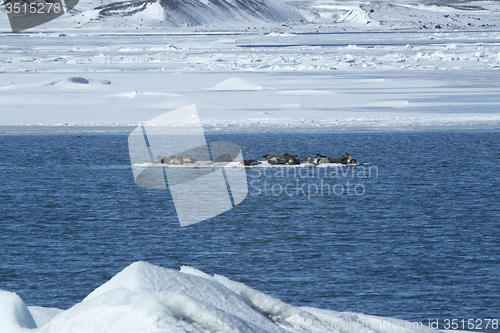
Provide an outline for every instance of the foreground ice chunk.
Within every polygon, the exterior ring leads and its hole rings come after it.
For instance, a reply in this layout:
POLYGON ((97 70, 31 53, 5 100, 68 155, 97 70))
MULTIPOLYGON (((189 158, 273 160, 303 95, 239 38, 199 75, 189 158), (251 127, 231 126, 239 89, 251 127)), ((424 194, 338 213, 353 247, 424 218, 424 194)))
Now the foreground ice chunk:
POLYGON ((213 279, 184 273, 169 269, 159 267, 143 262, 136 262, 123 270, 106 283, 92 292, 80 303, 56 317, 43 327, 43 332, 121 332, 205 332, 206 330, 218 332, 284 332, 281 328, 268 318, 253 309, 235 293, 213 279))
POLYGON ((25 332, 24 328, 35 328, 37 327, 31 314, 22 300, 16 293, 0 290, 0 333, 8 333, 25 332))
POLYGON ((15 293, 0 291, 0 333, 128 333, 219 332, 223 333, 306 332, 317 333, 321 332, 352 333, 442 333, 426 326, 397 319, 366 315, 361 313, 341 312, 305 307, 293 306, 240 283, 219 275, 211 276, 194 268, 183 266, 180 271, 159 267, 143 262, 136 262, 127 267, 103 285, 92 292, 81 302, 66 311, 57 309, 34 307, 27 308, 21 299, 15 293))
POLYGON ((293 316, 297 317, 304 321, 311 320, 316 320, 318 319, 299 308, 283 302, 264 293, 253 289, 240 282, 233 281, 221 275, 215 275, 213 278, 240 296, 246 303, 250 304, 253 308, 262 313, 273 317, 273 320, 282 321, 293 316))
POLYGON ((28 309, 32 316, 35 322, 37 327, 40 327, 44 325, 48 322, 54 317, 58 314, 64 311, 65 310, 54 308, 43 307, 37 306, 28 306, 28 309))
POLYGON ((185 321, 178 317, 156 298, 154 294, 146 292, 133 292, 126 288, 116 288, 94 298, 85 300, 55 317, 51 321, 41 328, 40 332, 48 333, 65 332, 82 333, 155 332, 207 332, 202 327, 185 321))

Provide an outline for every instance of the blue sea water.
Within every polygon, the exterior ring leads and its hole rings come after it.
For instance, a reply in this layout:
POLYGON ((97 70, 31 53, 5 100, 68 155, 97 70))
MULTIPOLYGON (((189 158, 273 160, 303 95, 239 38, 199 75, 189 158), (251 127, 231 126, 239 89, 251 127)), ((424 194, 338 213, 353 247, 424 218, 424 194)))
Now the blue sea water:
POLYGON ((140 260, 175 269, 186 264, 210 274, 220 274, 260 290, 291 304, 343 311, 351 311, 424 322, 437 319, 499 319, 500 291, 500 131, 445 131, 430 132, 281 133, 277 134, 209 134, 206 141, 233 142, 241 146, 245 158, 255 158, 268 153, 294 152, 300 157, 313 156, 318 152, 339 157, 345 150, 373 171, 359 176, 360 166, 336 177, 329 174, 310 176, 248 170, 249 195, 239 206, 217 217, 184 228, 180 227, 168 191, 146 190, 135 186, 129 159, 126 134, 43 135, 0 135, 0 289, 17 292, 28 305, 69 308, 132 262, 140 260), (279 194, 279 188, 291 183, 313 188, 321 182, 336 186, 336 193, 310 194, 289 190, 293 195, 279 194))

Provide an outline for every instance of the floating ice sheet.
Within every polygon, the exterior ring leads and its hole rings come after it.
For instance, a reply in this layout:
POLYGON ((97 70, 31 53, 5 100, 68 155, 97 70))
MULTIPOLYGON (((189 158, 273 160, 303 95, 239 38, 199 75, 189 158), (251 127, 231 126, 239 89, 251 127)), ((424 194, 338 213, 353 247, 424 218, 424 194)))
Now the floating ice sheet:
POLYGON ((292 305, 220 275, 211 276, 192 267, 183 266, 180 271, 159 267, 143 262, 135 262, 117 274, 107 282, 89 294, 84 300, 67 310, 48 309, 44 312, 42 307, 26 307, 22 300, 14 293, 0 291, 0 333, 59 333, 63 332, 82 333, 167 333, 190 332, 253 333, 318 332, 389 333, 401 332, 406 333, 435 333, 440 331, 399 319, 373 316, 360 313, 340 312, 292 305), (37 329, 29 309, 37 318, 44 317, 37 329))

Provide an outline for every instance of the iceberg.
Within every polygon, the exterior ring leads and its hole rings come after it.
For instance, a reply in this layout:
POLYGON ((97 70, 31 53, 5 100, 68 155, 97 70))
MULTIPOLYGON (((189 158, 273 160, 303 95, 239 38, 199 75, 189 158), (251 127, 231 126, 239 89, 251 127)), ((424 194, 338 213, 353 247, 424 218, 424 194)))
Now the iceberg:
POLYGON ((437 330, 398 319, 372 316, 359 313, 341 312, 292 305, 220 275, 211 276, 195 268, 184 266, 179 271, 160 267, 141 261, 132 264, 92 292, 81 302, 67 310, 63 310, 33 306, 27 307, 17 294, 6 291, 0 291, 0 333, 23 333, 30 332, 53 333, 67 332, 78 333, 100 333, 199 332, 247 333, 270 332, 323 332, 328 331, 362 333, 378 332, 425 333, 437 330))

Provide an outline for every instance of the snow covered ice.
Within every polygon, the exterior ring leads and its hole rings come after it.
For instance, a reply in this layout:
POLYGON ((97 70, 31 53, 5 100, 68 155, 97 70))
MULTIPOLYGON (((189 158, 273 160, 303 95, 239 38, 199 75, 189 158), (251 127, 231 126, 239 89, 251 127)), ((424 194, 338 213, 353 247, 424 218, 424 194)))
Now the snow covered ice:
POLYGON ((32 332, 55 333, 66 332, 81 333, 174 332, 246 332, 250 333, 265 332, 343 332, 364 333, 401 332, 405 333, 418 332, 435 332, 424 325, 418 328, 411 323, 397 319, 372 316, 359 313, 339 312, 306 307, 293 306, 240 283, 219 275, 211 276, 191 267, 183 266, 180 271, 160 267, 144 262, 135 262, 88 295, 83 301, 66 310, 53 309, 34 306, 27 307, 15 293, 0 291, 0 333, 23 333, 32 332), (401 328, 396 329, 398 323, 401 328))
MULTIPOLYGON (((227 10, 216 6, 214 1, 202 1, 203 6, 197 7, 194 2, 186 2, 181 11, 192 18, 211 16, 210 21, 165 22, 163 18, 177 1, 146 1, 123 5, 108 0, 97 3, 82 0, 70 14, 21 34, 0 33, 0 132, 59 132, 128 131, 145 121, 165 112, 192 104, 196 105, 206 132, 324 131, 500 128, 500 84, 497 77, 500 66, 500 40, 497 32, 500 22, 500 6, 497 2, 449 3, 445 6, 435 1, 372 1, 367 3, 354 1, 255 1, 246 10, 240 1, 222 1, 227 10)), ((8 31, 8 21, 5 13, 0 13, 0 30, 8 31)))

